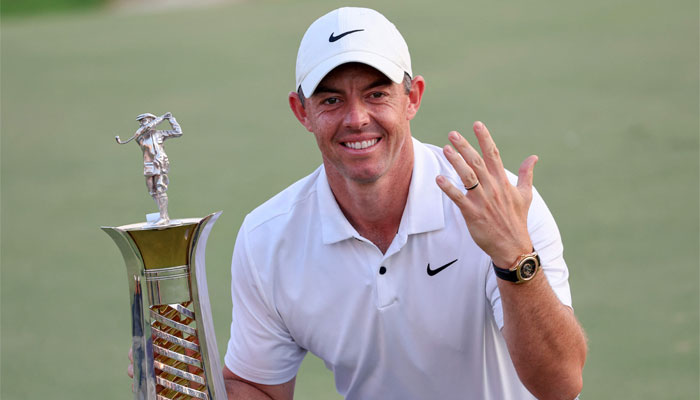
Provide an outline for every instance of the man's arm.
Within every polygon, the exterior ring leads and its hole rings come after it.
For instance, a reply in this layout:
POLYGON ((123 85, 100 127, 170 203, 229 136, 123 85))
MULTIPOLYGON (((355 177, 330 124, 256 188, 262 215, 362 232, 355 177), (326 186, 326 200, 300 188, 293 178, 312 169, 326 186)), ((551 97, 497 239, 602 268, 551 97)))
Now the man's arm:
POLYGON ((291 400, 293 396, 296 377, 285 383, 277 385, 266 385, 260 384, 246 380, 237 375, 224 366, 223 375, 227 393, 229 400, 291 400))
MULTIPOLYGON (((231 334, 224 359, 224 377, 229 399, 292 399, 297 371, 307 351, 300 347, 291 335, 276 309, 267 299, 271 296, 265 292, 269 287, 265 284, 267 280, 259 275, 259 271, 254 266, 251 254, 261 255, 260 247, 275 245, 264 236, 251 235, 249 228, 250 220, 248 215, 239 230, 233 252, 231 281, 232 311, 231 334), (238 375, 232 371, 240 372, 245 378, 238 375)), ((263 264, 268 264, 267 260, 257 259, 263 264)))
POLYGON ((502 332, 508 347, 511 358, 522 382, 538 399, 573 399, 582 391, 582 371, 586 356, 586 341, 583 331, 575 317, 572 309, 562 304, 553 291, 543 273, 539 273, 529 283, 519 285, 500 279, 498 283, 503 311, 504 321, 502 332))
MULTIPOLYGON (((504 316, 503 334, 512 360, 519 377, 528 390, 540 399, 571 399, 581 392, 582 384, 582 371, 587 351, 584 333, 573 314, 572 310, 561 303, 548 283, 545 275, 541 273, 531 281, 519 285, 499 279, 498 284, 504 316)), ((457 151, 448 145, 443 152, 459 174, 465 187, 471 189, 465 194, 439 175, 436 180, 441 189, 458 205, 463 215, 472 238, 491 258, 496 265, 502 268, 509 268, 520 255, 530 253, 533 248, 527 227, 527 216, 532 197, 533 168, 537 160, 536 156, 528 157, 520 167, 517 187, 511 185, 505 173, 498 150, 487 129, 480 121, 474 124, 474 131, 482 151, 483 157, 457 132, 451 132, 448 138, 457 151)))

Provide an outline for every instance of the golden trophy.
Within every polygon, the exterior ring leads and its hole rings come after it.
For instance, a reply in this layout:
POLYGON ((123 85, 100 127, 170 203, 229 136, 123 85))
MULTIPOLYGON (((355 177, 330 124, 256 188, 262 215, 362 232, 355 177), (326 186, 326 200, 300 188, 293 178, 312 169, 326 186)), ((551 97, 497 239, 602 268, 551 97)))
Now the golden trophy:
POLYGON ((125 261, 130 294, 134 383, 134 399, 144 400, 187 399, 220 400, 226 399, 226 395, 209 302, 205 266, 206 243, 211 230, 221 211, 202 218, 170 220, 167 211, 167 191, 169 162, 163 148, 163 139, 182 136, 181 128, 169 112, 160 117, 150 114, 140 114, 137 119, 142 125, 131 138, 123 142, 117 137, 117 142, 123 144, 135 139, 144 152, 144 170, 147 186, 159 209, 159 213, 147 216, 148 222, 102 228, 116 243, 125 261), (156 126, 167 118, 173 129, 168 131, 155 130, 156 126))

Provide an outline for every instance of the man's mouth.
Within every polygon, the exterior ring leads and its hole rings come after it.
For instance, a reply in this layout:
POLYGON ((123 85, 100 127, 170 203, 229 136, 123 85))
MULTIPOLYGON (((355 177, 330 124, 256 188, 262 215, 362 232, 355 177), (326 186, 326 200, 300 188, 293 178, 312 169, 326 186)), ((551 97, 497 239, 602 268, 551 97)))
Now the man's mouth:
POLYGON ((375 138, 375 139, 360 141, 350 142, 343 142, 342 145, 349 148, 357 150, 365 149, 370 147, 376 144, 379 140, 379 138, 375 138))

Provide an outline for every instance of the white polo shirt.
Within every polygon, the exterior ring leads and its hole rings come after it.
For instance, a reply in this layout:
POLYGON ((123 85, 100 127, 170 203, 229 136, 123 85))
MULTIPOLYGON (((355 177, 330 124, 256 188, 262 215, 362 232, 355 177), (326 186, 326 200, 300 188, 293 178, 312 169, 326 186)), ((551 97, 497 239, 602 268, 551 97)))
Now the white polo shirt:
MULTIPOLYGON (((386 254, 356 232, 339 209, 322 166, 251 212, 246 218, 237 237, 232 264, 233 318, 225 363, 229 369, 245 379, 264 384, 279 384, 293 379, 307 350, 324 360, 334 374, 337 391, 348 399, 524 399, 533 398, 519 381, 500 331, 503 318, 496 278, 490 265, 490 258, 473 242, 459 209, 438 187, 434 178, 440 173, 462 187, 458 176, 438 147, 423 144, 413 139, 415 159, 408 199, 398 232, 386 254)), ((536 190, 528 217, 528 228, 535 248, 539 253, 545 274, 562 304, 571 305, 567 268, 562 256, 563 247, 555 221, 536 190)), ((512 183, 518 179, 509 173, 512 183)))

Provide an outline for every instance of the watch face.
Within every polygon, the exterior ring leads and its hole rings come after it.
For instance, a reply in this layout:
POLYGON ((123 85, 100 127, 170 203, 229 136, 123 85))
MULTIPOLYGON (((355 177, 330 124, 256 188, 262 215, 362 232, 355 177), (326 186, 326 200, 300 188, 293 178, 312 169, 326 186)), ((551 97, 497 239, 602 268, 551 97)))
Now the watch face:
POLYGON ((535 275, 536 271, 536 261, 533 259, 526 259, 522 264, 520 270, 520 278, 523 280, 529 280, 535 275))

